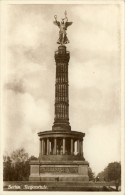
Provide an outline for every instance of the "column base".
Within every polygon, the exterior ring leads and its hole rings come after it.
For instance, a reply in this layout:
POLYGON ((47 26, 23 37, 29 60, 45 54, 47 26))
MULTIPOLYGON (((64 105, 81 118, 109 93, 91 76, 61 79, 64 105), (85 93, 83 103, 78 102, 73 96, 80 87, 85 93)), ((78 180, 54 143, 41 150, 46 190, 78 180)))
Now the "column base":
POLYGON ((68 131, 66 130, 71 131, 71 126, 69 124, 63 123, 54 123, 54 125, 52 127, 52 131, 59 131, 57 130, 61 131, 60 130, 64 131, 68 131))

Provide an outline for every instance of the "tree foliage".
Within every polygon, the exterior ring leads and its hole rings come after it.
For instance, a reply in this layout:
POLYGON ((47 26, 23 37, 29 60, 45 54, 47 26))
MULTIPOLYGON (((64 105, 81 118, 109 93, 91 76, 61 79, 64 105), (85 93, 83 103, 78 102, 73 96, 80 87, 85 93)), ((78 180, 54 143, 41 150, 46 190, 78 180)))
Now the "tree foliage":
POLYGON ((9 156, 4 156, 3 170, 3 177, 4 181, 11 181, 12 170, 11 165, 11 160, 9 156))
POLYGON ((107 167, 105 168, 104 172, 104 176, 107 182, 108 181, 120 181, 121 177, 121 164, 118 162, 112 162, 114 163, 109 163, 107 167))
POLYGON ((89 181, 93 181, 95 179, 95 175, 90 167, 89 166, 88 171, 89 181))
POLYGON ((18 150, 11 152, 13 153, 9 156, 4 156, 3 159, 3 180, 6 181, 21 181, 28 180, 30 172, 30 168, 29 161, 33 158, 35 161, 37 158, 33 156, 32 155, 29 159, 28 155, 23 148, 18 150))
POLYGON ((100 172, 98 175, 99 178, 103 178, 103 180, 108 182, 112 181, 115 182, 116 188, 117 191, 118 189, 119 184, 120 186, 121 180, 121 163, 119 162, 112 162, 108 164, 108 166, 103 170, 105 171, 100 172))
POLYGON ((20 149, 19 149, 15 151, 13 151, 11 155, 11 159, 13 164, 24 162, 26 162, 28 159, 28 152, 27 154, 23 148, 22 148, 20 149))

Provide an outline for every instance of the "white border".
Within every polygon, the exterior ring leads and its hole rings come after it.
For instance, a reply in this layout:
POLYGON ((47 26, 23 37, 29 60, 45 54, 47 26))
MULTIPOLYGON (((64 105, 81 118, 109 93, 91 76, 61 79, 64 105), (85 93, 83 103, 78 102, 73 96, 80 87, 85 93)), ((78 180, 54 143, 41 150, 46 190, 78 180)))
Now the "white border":
MULTIPOLYGON (((6 56, 5 49, 4 51, 5 46, 5 42, 4 35, 6 27, 6 26, 3 21, 5 20, 6 16, 6 6, 9 4, 89 4, 94 4, 98 5, 102 4, 119 4, 121 9, 121 58, 121 115, 122 113, 121 120, 121 153, 122 171, 122 175, 121 192, 110 192, 113 195, 117 194, 121 195, 125 194, 125 182, 124 177, 125 173, 124 162, 125 158, 124 153, 124 131, 125 123, 124 114, 125 106, 124 102, 125 96, 124 97, 125 86, 124 81, 125 83, 124 76, 124 51, 125 53, 124 46, 124 33, 125 35, 124 26, 124 9, 125 1, 121 0, 86 0, 81 1, 73 0, 75 1, 69 0, 62 0, 64 1, 58 0, 53 1, 49 0, 44 1, 36 0, 1 0, 0 5, 0 17, 1 15, 0 22, 0 42, 1 56, 0 60, 1 64, 0 73, 0 85, 1 93, 2 93, 2 82, 3 78, 2 71, 2 65, 6 63, 5 58, 2 56, 6 56)), ((36 192, 30 191, 18 191, 11 191, 13 192, 7 191, 3 191, 3 177, 2 179, 3 171, 2 172, 3 162, 2 164, 3 159, 1 155, 0 158, 0 192, 2 195, 9 194, 25 194, 30 193, 34 194, 39 193, 50 195, 65 194, 63 193, 74 194, 78 194, 76 193, 82 194, 82 193, 86 194, 90 194, 92 193, 93 195, 98 193, 100 195, 106 193, 110 194, 109 193, 109 192, 60 192, 56 192, 50 191, 52 192, 40 191, 36 192)), ((3 103, 2 94, 1 94, 0 101, 0 107, 1 113, 0 111, 1 118, 0 129, 2 129, 1 134, 1 143, 0 152, 2 155, 2 147, 4 143, 3 138, 2 140, 3 133, 2 120, 2 109, 3 103)))

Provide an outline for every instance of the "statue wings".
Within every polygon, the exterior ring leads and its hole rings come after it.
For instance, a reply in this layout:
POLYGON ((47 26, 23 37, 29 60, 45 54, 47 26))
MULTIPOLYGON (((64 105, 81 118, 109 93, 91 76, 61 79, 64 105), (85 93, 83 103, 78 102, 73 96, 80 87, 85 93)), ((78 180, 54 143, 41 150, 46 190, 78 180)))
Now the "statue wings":
POLYGON ((67 31, 67 27, 71 25, 72 25, 73 22, 66 22, 65 25, 67 31))
MULTIPOLYGON (((67 27, 71 25, 72 25, 73 22, 65 22, 65 28, 67 31, 67 27)), ((59 27, 60 27, 60 22, 56 20, 57 21, 52 22, 59 27)))

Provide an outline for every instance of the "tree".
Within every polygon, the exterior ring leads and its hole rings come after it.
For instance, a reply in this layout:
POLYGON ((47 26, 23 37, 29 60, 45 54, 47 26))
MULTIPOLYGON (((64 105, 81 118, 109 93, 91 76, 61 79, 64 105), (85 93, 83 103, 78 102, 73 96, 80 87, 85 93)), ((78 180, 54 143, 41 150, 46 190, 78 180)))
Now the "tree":
POLYGON ((9 156, 4 156, 3 159, 3 180, 6 181, 11 181, 12 170, 11 165, 11 160, 9 156))
POLYGON ((13 175, 13 180, 19 181, 23 180, 27 180, 30 172, 30 168, 29 164, 28 153, 27 154, 23 148, 22 148, 20 149, 19 149, 15 151, 13 151, 11 155, 12 164, 13 170, 14 168, 13 175))
POLYGON ((115 181, 116 190, 118 191, 118 188, 121 182, 121 163, 119 162, 111 162, 113 163, 109 163, 107 167, 105 168, 104 172, 104 176, 107 181, 115 181))
POLYGON ((89 166, 88 171, 89 181, 91 181, 95 179, 95 176, 91 168, 89 166))
POLYGON ((26 162, 28 159, 28 153, 25 152, 24 148, 20 148, 22 149, 19 149, 15 151, 12 152, 11 156, 12 164, 15 164, 19 162, 19 163, 22 162, 26 162))
POLYGON ((28 154, 28 152, 27 154, 23 148, 18 150, 11 152, 13 153, 9 156, 4 156, 3 158, 4 164, 3 169, 4 167, 3 173, 3 177, 4 181, 24 181, 28 180, 30 172, 30 167, 29 162, 31 159, 36 160, 37 158, 33 156, 32 155, 29 159, 28 154))
POLYGON ((121 182, 121 163, 119 162, 112 162, 108 164, 108 166, 104 169, 105 170, 101 172, 97 175, 100 177, 103 177, 105 181, 113 181, 115 182, 116 190, 117 192, 118 190, 118 188, 121 182))

